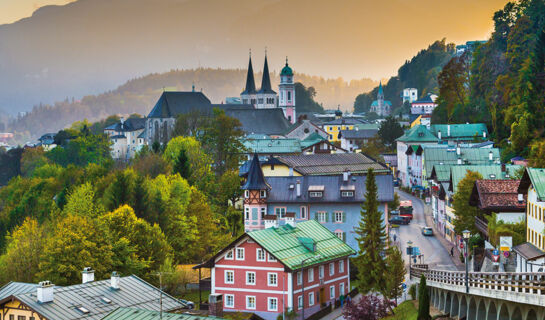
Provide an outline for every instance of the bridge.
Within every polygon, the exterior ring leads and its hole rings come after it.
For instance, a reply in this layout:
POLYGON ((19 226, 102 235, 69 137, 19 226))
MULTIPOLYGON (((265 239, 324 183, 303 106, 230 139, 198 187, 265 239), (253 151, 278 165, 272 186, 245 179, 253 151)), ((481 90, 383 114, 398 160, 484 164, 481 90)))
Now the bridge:
POLYGON ((545 320, 545 273, 473 272, 468 273, 469 293, 466 293, 466 273, 462 271, 445 271, 428 269, 428 265, 416 265, 410 269, 410 278, 419 281, 421 274, 425 275, 427 285, 430 289, 430 303, 438 309, 456 319, 479 320, 545 320))

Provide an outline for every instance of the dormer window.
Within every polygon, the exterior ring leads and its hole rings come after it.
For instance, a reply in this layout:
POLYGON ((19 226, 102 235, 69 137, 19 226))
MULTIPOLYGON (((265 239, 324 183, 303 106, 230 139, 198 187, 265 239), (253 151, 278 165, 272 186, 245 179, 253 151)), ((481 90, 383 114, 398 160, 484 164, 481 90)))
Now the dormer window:
POLYGON ((267 194, 266 190, 260 190, 260 198, 266 198, 267 194))
POLYGON ((341 194, 342 197, 354 197, 354 192, 352 191, 342 191, 341 194))
POLYGON ((323 192, 319 191, 312 191, 314 192, 309 192, 309 196, 312 198, 321 198, 323 196, 323 192))

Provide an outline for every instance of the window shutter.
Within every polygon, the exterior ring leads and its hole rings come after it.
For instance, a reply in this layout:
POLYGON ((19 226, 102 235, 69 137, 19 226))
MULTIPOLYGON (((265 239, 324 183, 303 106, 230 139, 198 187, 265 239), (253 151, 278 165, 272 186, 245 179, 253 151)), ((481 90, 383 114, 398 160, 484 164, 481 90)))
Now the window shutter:
POLYGON ((346 221, 346 216, 345 212, 342 212, 342 222, 345 223, 346 221))
POLYGON ((325 214, 325 222, 329 222, 329 213, 327 212, 323 213, 325 214))
POLYGON ((346 234, 344 231, 342 234, 342 238, 343 242, 346 242, 346 234))

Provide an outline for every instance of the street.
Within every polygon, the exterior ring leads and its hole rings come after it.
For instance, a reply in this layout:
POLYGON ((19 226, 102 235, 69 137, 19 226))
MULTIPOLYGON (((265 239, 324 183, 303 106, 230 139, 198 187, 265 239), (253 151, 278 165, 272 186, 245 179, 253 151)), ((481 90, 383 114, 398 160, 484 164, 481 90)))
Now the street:
MULTIPOLYGON (((390 233, 392 239, 395 233, 397 240, 400 244, 404 258, 407 264, 410 263, 406 254, 407 242, 412 240, 412 246, 419 248, 423 258, 422 262, 430 265, 437 269, 448 270, 458 270, 452 262, 449 251, 443 246, 437 238, 440 235, 426 236, 422 235, 421 228, 426 226, 425 210, 431 210, 422 200, 399 190, 396 190, 401 200, 412 200, 413 209, 413 219, 409 225, 402 225, 398 228, 392 229, 390 233)), ((420 263, 420 259, 417 259, 417 263, 420 263)))

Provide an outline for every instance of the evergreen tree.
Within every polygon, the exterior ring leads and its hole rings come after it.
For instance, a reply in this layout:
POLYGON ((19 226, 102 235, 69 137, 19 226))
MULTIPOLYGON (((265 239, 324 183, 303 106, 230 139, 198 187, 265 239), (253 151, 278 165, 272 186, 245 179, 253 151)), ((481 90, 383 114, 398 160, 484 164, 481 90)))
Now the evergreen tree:
POLYGON ((179 153, 178 157, 176 160, 174 167, 174 173, 179 173, 181 177, 182 177, 187 180, 189 180, 191 174, 190 169, 190 163, 189 163, 187 155, 184 149, 182 148, 179 153))
POLYGON ((365 201, 362 206, 360 224, 355 228, 359 249, 358 256, 354 259, 354 263, 359 271, 358 276, 358 288, 361 294, 365 294, 372 291, 379 292, 384 292, 386 287, 385 270, 386 272, 386 263, 383 257, 385 250, 385 239, 386 237, 382 214, 378 209, 377 187, 373 170, 369 169, 367 173, 365 201))
POLYGON ((418 296, 419 305, 418 308, 418 313, 417 320, 427 320, 431 319, 430 314, 430 309, 429 294, 428 289, 426 283, 426 279, 424 275, 422 274, 419 287, 418 296))
POLYGON ((401 295, 403 291, 402 286, 406 272, 405 265, 403 260, 401 251, 395 246, 391 246, 388 250, 388 255, 386 259, 387 271, 386 273, 388 276, 386 280, 386 288, 385 297, 389 299, 395 299, 397 306, 397 298, 401 295))

